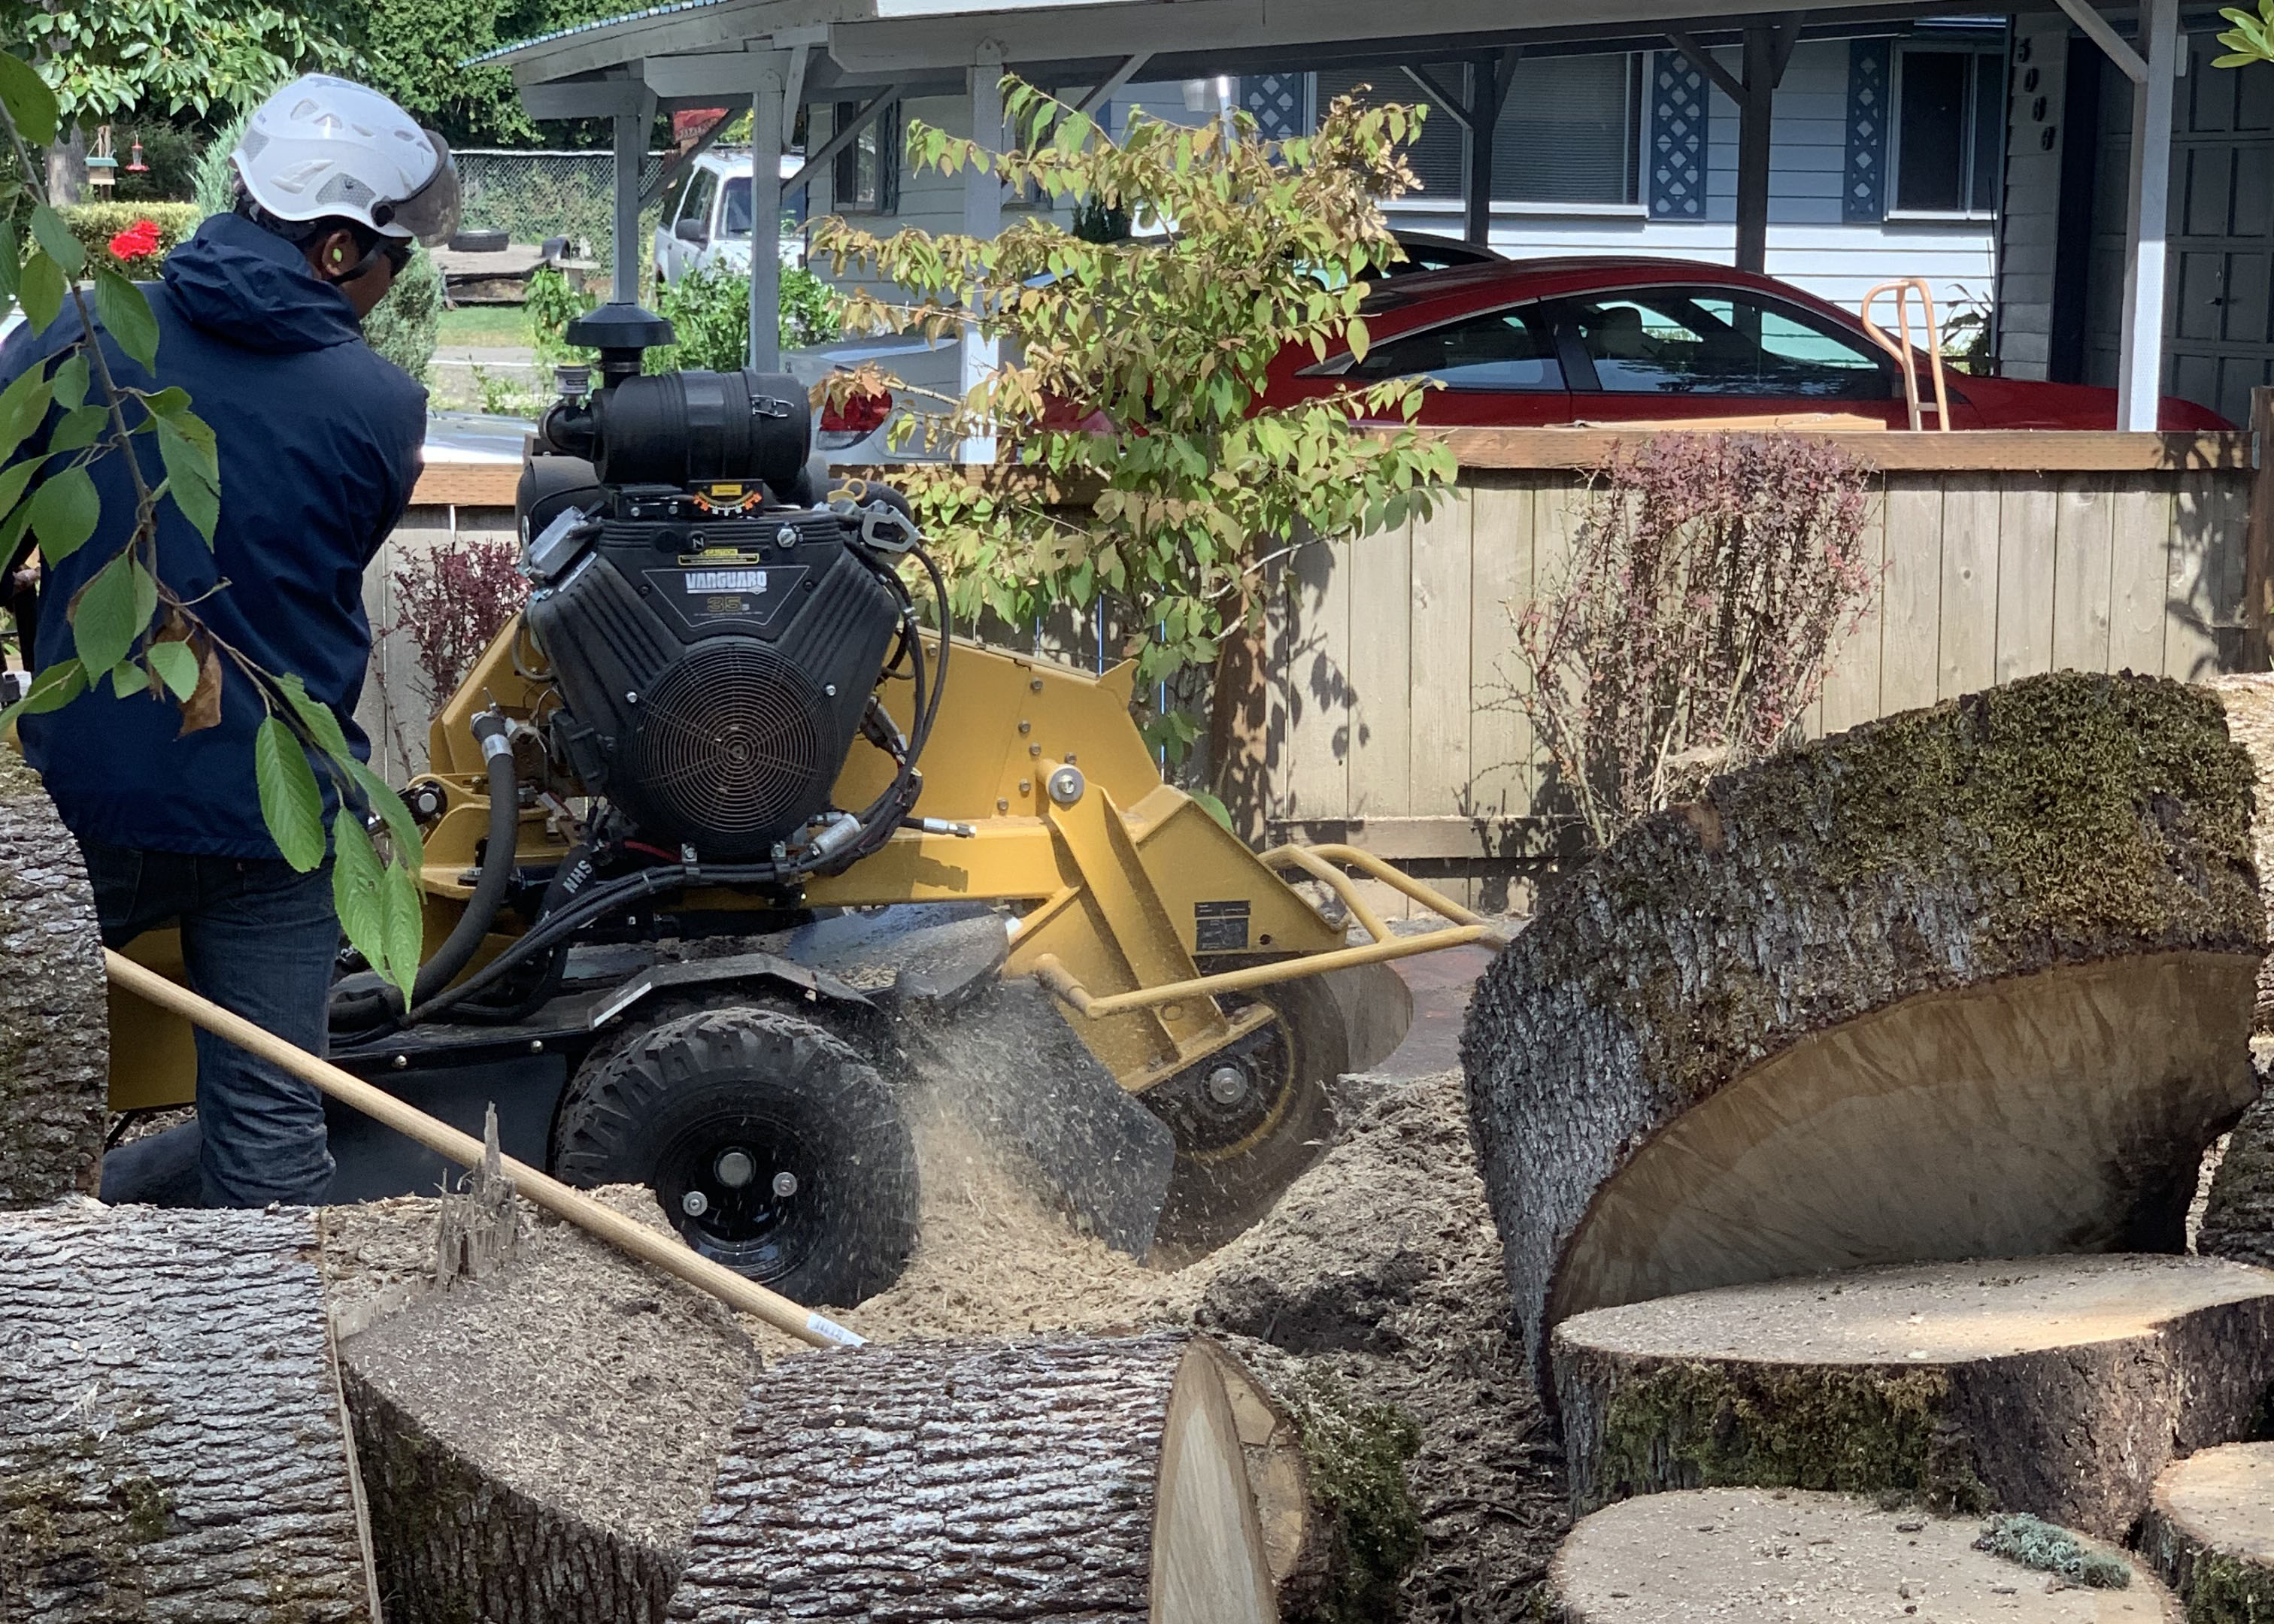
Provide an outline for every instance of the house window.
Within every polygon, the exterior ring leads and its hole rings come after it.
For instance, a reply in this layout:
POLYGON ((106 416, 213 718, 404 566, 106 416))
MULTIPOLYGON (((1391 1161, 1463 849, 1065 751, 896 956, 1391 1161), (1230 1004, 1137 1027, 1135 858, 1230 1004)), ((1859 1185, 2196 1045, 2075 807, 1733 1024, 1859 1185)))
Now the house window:
POLYGON ((1493 200, 1521 204, 1620 206, 1636 203, 1640 162, 1641 57, 1636 54, 1525 58, 1518 62, 1493 135, 1493 200))
MULTIPOLYGON (((1421 184, 1418 199, 1457 204, 1464 196, 1465 169, 1465 131, 1450 111, 1434 105, 1417 84, 1396 65, 1386 64, 1367 71, 1321 71, 1317 75, 1313 104, 1321 117, 1336 99, 1368 86, 1364 99, 1371 105, 1393 103, 1429 107, 1419 138, 1407 144, 1404 156, 1421 184)), ((1465 94, 1465 71, 1463 64, 1437 64, 1427 71, 1451 94, 1465 94)))
MULTIPOLYGON (((900 143, 898 104, 884 109, 834 160, 833 184, 834 207, 840 214, 892 214, 898 212, 900 143)), ((832 128, 841 129, 858 116, 860 103, 837 102, 832 128)))
POLYGON ((2001 183, 2005 125, 2005 68, 1998 52, 1906 46, 1899 59, 1893 213, 1910 214, 1989 217, 1996 213, 2001 183))

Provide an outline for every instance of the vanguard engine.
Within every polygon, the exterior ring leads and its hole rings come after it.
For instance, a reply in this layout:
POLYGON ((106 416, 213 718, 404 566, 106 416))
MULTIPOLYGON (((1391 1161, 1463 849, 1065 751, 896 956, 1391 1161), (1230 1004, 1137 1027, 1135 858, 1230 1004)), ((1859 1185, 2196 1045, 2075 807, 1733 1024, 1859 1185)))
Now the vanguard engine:
POLYGON ((837 869, 887 839, 916 798, 915 764, 939 695, 897 566, 917 539, 905 508, 888 500, 817 505, 806 395, 791 377, 743 372, 626 376, 586 396, 573 376, 539 433, 553 455, 533 455, 520 488, 526 569, 535 586, 525 618, 562 703, 548 718, 552 747, 592 795, 606 798, 629 838, 709 863, 776 865, 784 875, 837 869), (832 808, 830 793, 857 735, 864 733, 900 766, 892 789, 865 810, 832 808), (876 696, 888 661, 915 681, 911 737, 904 737, 876 696))

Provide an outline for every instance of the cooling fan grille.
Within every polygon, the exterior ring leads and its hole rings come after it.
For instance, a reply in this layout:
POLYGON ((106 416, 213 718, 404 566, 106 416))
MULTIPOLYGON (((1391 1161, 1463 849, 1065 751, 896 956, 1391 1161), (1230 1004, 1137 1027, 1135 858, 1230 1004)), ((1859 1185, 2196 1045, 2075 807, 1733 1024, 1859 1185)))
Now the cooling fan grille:
POLYGON ((648 832, 693 845, 704 856, 730 859, 762 855, 825 804, 840 764, 827 742, 829 703, 807 675, 762 643, 734 637, 697 645, 638 697, 636 733, 614 778, 616 797, 648 832))

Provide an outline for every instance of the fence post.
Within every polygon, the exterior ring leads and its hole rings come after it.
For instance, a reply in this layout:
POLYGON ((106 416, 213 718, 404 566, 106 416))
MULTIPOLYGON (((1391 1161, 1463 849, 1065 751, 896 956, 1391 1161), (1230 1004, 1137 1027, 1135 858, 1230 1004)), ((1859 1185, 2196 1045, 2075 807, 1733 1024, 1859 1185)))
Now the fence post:
POLYGON ((2245 635, 2239 663, 2243 670, 2266 672, 2274 662, 2274 650, 2270 649, 2270 620, 2274 620, 2274 604, 2270 604, 2270 591, 2274 591, 2274 387, 2258 387, 2252 390, 2250 425, 2252 478, 2245 554, 2245 635))

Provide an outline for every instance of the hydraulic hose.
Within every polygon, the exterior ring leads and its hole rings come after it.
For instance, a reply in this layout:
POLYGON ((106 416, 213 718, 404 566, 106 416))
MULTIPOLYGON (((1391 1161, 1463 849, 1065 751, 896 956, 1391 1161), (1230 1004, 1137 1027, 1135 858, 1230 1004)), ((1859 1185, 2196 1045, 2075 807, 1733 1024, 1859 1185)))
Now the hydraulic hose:
POLYGON ((513 878, 519 830, 518 786, 508 722, 493 709, 477 715, 471 726, 486 764, 490 812, 487 840, 474 892, 456 926, 434 955, 423 964, 414 983, 412 1004, 424 1004, 463 972, 495 921, 513 878))

